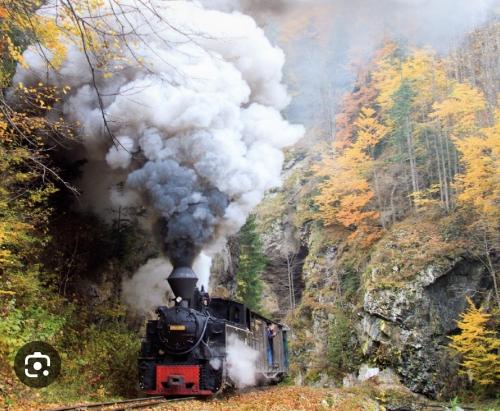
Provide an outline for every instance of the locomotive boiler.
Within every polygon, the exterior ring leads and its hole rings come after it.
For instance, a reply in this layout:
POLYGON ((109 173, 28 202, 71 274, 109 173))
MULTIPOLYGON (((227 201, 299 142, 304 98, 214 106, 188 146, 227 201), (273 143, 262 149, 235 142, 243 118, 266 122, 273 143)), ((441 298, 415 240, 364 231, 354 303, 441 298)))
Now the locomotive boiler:
POLYGON ((157 319, 148 321, 146 325, 146 333, 141 345, 139 361, 139 385, 146 393, 171 397, 194 396, 210 396, 229 386, 235 386, 230 370, 231 365, 228 361, 228 348, 235 340, 256 352, 253 368, 259 383, 266 384, 281 381, 288 371, 287 328, 283 325, 272 321, 250 310, 243 304, 234 301, 218 298, 212 298, 202 289, 196 288, 197 277, 189 267, 176 267, 167 279, 176 299, 171 307, 161 306, 156 311, 157 319), (271 327, 274 331, 272 337, 268 336, 271 327))

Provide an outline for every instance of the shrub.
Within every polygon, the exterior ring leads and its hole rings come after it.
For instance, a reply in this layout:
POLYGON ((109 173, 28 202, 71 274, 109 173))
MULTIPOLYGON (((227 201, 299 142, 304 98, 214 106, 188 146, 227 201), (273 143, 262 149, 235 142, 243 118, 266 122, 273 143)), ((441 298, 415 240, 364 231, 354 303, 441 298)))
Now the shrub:
POLYGON ((342 310, 338 309, 335 313, 334 317, 330 324, 328 332, 328 350, 327 354, 329 363, 329 367, 334 375, 339 377, 345 372, 353 372, 359 363, 360 355, 355 336, 351 319, 342 310))

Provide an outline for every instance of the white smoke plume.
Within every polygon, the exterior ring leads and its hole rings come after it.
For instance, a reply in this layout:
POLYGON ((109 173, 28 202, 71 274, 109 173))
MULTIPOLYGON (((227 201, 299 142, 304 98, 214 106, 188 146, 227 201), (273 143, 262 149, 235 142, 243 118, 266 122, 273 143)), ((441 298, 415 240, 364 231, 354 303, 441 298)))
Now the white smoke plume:
POLYGON ((168 260, 161 258, 155 258, 150 260, 136 272, 132 278, 122 280, 122 295, 123 301, 133 308, 135 313, 139 315, 147 315, 153 312, 158 306, 167 305, 169 298, 173 296, 167 283, 166 278, 172 267, 168 260))
MULTIPOLYGON (((166 258, 152 258, 144 265, 130 278, 123 278, 122 283, 122 299, 128 306, 133 308, 134 313, 139 316, 147 316, 154 312, 157 307, 168 305, 169 301, 174 297, 166 280, 168 275, 172 270, 172 265, 166 258)), ((193 265, 193 269, 198 275, 198 287, 208 289, 208 283, 210 272, 211 258, 202 252, 194 261, 193 265)))
POLYGON ((226 366, 227 364, 228 375, 237 388, 241 389, 246 387, 255 385, 257 381, 257 360, 259 356, 259 352, 251 348, 233 334, 229 336, 227 343, 226 354, 226 366))
MULTIPOLYGON (((236 233, 267 190, 279 185, 284 148, 293 145, 304 133, 303 127, 289 124, 279 113, 291 102, 281 78, 285 53, 272 45, 251 17, 238 13, 228 13, 208 8, 208 2, 145 0, 139 9, 135 0, 121 0, 119 11, 111 0, 105 0, 97 11, 82 11, 81 19, 94 27, 100 27, 105 47, 101 52, 107 59, 97 52, 86 56, 77 41, 66 44, 69 52, 59 68, 52 67, 36 47, 29 47, 23 55, 29 68, 19 67, 13 80, 29 86, 42 81, 58 86, 71 86, 70 91, 57 108, 67 120, 77 123, 88 162, 82 184, 87 190, 83 198, 97 209, 107 206, 145 207, 148 211, 147 220, 155 221, 154 232, 161 240, 163 250, 173 265, 190 264, 203 249, 210 256, 224 244, 228 236, 236 233), (120 35, 106 37, 106 32, 120 35), (94 78, 87 57, 94 68, 94 78)), ((144 280, 148 274, 155 279, 163 263, 155 259, 136 274, 144 280)), ((56 4, 55 0, 44 5, 39 12, 55 18, 56 4)), ((209 260, 205 259, 204 272, 206 277, 209 260)), ((124 286, 125 294, 129 295, 131 290, 124 286)))
POLYGON ((228 12, 237 11, 242 11, 246 13, 253 14, 257 12, 282 12, 288 5, 300 2, 306 2, 310 0, 271 0, 273 1, 265 0, 199 0, 201 4, 207 5, 208 7, 219 10, 228 12))
POLYGON ((222 365, 222 360, 219 358, 214 358, 209 361, 210 366, 215 370, 219 370, 222 365))

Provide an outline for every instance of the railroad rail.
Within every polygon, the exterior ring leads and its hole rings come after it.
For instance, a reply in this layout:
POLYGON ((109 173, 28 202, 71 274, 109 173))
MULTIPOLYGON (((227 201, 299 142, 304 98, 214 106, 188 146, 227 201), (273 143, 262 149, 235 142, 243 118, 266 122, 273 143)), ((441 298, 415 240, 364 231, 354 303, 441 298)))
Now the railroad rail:
MULTIPOLYGON (((412 402, 411 404, 401 405, 393 405, 383 404, 386 410, 391 411, 426 411, 437 410, 441 411, 448 410, 452 408, 449 403, 427 402, 429 403, 421 402, 412 402)), ((465 411, 472 411, 477 409, 475 407, 462 405, 460 403, 459 408, 465 411)))
POLYGON ((47 409, 44 411, 73 411, 77 410, 79 411, 90 410, 117 411, 139 409, 149 407, 155 407, 166 403, 190 400, 195 399, 195 397, 187 397, 175 399, 167 399, 161 396, 151 397, 131 399, 115 401, 96 403, 74 405, 65 407, 47 409))

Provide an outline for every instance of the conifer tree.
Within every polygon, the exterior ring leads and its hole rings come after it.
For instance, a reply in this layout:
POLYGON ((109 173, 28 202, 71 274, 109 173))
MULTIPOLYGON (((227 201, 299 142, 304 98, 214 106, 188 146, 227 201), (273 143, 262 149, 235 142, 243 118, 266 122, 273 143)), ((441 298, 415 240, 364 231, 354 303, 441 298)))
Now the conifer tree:
POLYGON ((250 216, 246 223, 242 228, 239 235, 240 245, 239 264, 236 276, 237 288, 236 294, 238 299, 245 304, 252 310, 257 310, 261 309, 261 297, 263 289, 262 280, 260 276, 266 266, 266 259, 262 251, 262 243, 256 227, 255 216, 250 216))
POLYGON ((394 103, 392 107, 389 111, 390 117, 394 125, 394 130, 393 135, 396 145, 399 149, 400 160, 404 163, 408 160, 409 164, 410 175, 413 193, 418 193, 420 189, 416 160, 413 134, 414 134, 411 117, 412 113, 412 107, 413 99, 416 95, 409 80, 403 80, 400 87, 392 97, 394 103))
POLYGON ((498 352, 500 348, 500 340, 496 335, 495 331, 488 329, 487 325, 491 318, 491 314, 486 313, 482 308, 477 308, 470 298, 467 298, 468 308, 460 316, 460 320, 456 322, 461 333, 450 337, 452 341, 450 347, 457 351, 462 357, 460 374, 467 375, 470 380, 482 385, 491 385, 500 382, 500 356, 498 352))

